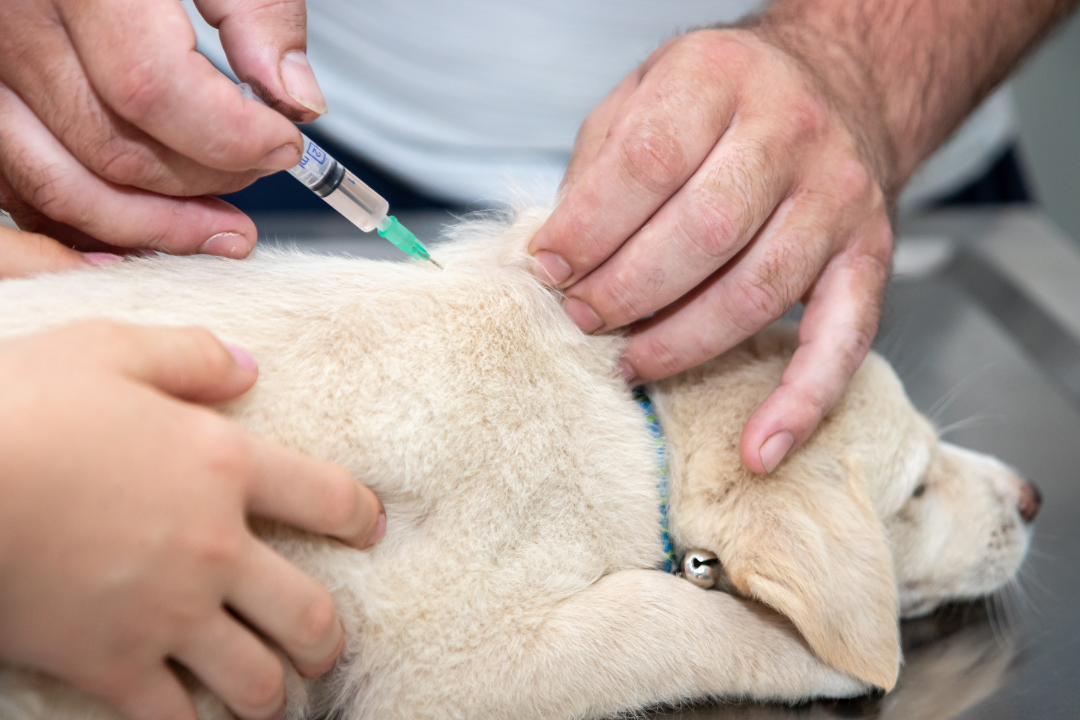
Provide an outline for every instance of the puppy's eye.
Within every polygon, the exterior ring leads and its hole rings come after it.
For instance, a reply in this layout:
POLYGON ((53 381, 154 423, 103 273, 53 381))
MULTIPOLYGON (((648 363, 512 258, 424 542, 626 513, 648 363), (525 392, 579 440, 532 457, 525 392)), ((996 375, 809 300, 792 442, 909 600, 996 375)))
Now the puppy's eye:
POLYGON ((925 483, 920 483, 913 491, 912 497, 917 498, 922 497, 925 493, 927 488, 925 483))

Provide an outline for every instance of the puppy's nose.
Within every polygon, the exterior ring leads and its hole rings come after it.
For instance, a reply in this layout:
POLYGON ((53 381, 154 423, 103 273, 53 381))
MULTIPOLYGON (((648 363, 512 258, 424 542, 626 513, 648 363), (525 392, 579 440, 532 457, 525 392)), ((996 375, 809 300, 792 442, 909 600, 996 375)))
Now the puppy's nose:
POLYGON ((1041 506, 1042 498, 1040 491, 1033 483, 1025 481, 1021 486, 1020 495, 1018 502, 1018 510, 1021 517, 1026 523, 1031 523, 1038 513, 1041 506))

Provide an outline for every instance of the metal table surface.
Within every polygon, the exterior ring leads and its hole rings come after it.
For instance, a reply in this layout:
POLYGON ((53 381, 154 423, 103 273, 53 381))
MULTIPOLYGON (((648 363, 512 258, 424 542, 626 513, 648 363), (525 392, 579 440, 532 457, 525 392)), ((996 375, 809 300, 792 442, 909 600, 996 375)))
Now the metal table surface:
MULTIPOLYGON (((655 710, 640 717, 704 720, 768 720, 836 718, 1013 720, 1080 718, 1080 483, 1076 477, 1080 462, 1080 250, 1035 210, 943 212, 911 220, 900 227, 896 263, 876 348, 894 364, 916 406, 930 414, 952 442, 997 455, 1039 485, 1045 496, 1031 551, 1017 583, 989 602, 946 608, 931 617, 902 624, 906 661, 896 689, 885 697, 812 703, 797 707, 732 703, 655 710)), ((359 233, 337 217, 257 216, 264 245, 292 245, 320 251, 390 259, 402 257, 388 242, 359 233)), ((434 242, 447 214, 402 214, 401 220, 426 242, 434 242)))
MULTIPOLYGON (((1080 495, 1080 250, 1035 209, 1018 209, 937 213, 906 222, 900 227, 896 261, 876 348, 894 364, 917 408, 931 415, 950 441, 998 456, 1040 487, 1045 497, 1029 556, 1017 583, 987 602, 945 608, 930 617, 902 624, 906 661, 896 689, 886 696, 839 702, 818 702, 796 707, 732 703, 655 710, 642 717, 717 720, 851 718, 1012 720, 1016 718, 1080 718, 1080 495)), ((387 258, 401 257, 387 242, 355 233, 332 217, 311 224, 298 218, 257 218, 268 244, 291 242, 309 248, 387 258)), ((447 215, 425 214, 401 217, 426 243, 434 240, 447 215)))

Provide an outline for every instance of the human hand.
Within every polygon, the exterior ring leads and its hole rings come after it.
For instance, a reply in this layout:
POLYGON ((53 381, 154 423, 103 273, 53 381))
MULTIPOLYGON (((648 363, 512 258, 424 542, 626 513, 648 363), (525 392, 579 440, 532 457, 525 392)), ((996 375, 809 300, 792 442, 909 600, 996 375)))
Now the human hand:
POLYGON ((236 87, 195 50, 195 33, 180 3, 175 0, 0 0, 0 204, 23 229, 41 232, 81 249, 106 249, 99 241, 126 248, 149 248, 180 254, 199 252, 244 258, 256 244, 256 229, 248 217, 224 201, 206 196, 239 190, 262 175, 296 165, 303 153, 300 133, 290 121, 308 122, 327 109, 306 57, 306 15, 303 0, 262 3, 245 0, 196 0, 202 15, 217 28, 232 67, 274 110, 242 97, 236 87))
POLYGON ((52 238, 42 235, 0 226, 0 279, 24 277, 40 273, 57 272, 67 270, 86 269, 93 266, 102 266, 121 261, 119 256, 106 253, 81 253, 63 245, 52 238))
POLYGON ((791 448, 803 442, 835 403, 867 353, 875 333, 892 250, 889 204, 892 186, 890 144, 875 102, 853 63, 833 49, 812 56, 813 43, 791 43, 786 35, 758 29, 701 30, 670 40, 624 80, 591 112, 581 127, 563 184, 563 199, 528 247, 545 273, 565 294, 564 309, 582 330, 595 333, 632 324, 624 353, 623 372, 633 383, 663 378, 712 358, 774 321, 801 299, 806 305, 799 333, 800 343, 778 387, 750 417, 741 436, 741 459, 752 472, 770 472, 791 448))
POLYGON ((360 549, 378 540, 386 528, 378 499, 338 466, 312 459, 253 437, 214 411, 188 403, 222 402, 249 390, 258 375, 253 360, 243 350, 226 348, 204 330, 137 327, 96 321, 0 342, 0 612, 0 660, 43 670, 108 700, 134 720, 195 720, 194 706, 167 663, 174 660, 191 670, 242 719, 263 720, 284 709, 283 667, 259 635, 281 647, 299 671, 311 678, 330 670, 345 641, 330 593, 255 537, 244 522, 247 514, 269 518, 336 537, 360 549))

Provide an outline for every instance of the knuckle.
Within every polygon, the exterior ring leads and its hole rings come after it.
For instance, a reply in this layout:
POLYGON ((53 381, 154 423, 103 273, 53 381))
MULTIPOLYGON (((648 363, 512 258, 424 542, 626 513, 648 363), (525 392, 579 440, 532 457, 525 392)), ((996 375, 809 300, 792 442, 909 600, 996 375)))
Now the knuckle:
POLYGON ((88 152, 87 162, 98 175, 107 180, 124 185, 136 185, 140 176, 146 160, 137 149, 110 137, 88 152))
POLYGON ((95 127, 95 137, 82 142, 74 152, 86 166, 100 177, 116 184, 148 190, 170 196, 185 197, 206 194, 226 194, 240 190, 261 176, 257 171, 237 173, 216 172, 203 169, 196 170, 176 157, 175 153, 157 146, 156 142, 144 137, 129 137, 134 131, 121 132, 110 125, 105 128, 105 137, 99 137, 100 133, 95 127))
POLYGON ((200 460, 204 476, 214 478, 216 482, 229 481, 236 485, 240 485, 251 476, 254 466, 252 451, 242 431, 224 418, 208 410, 200 410, 188 430, 189 441, 188 445, 200 460))
POLYGON ((663 285, 665 273, 662 268, 655 268, 640 276, 629 276, 623 271, 615 272, 611 278, 606 278, 596 286, 588 303, 604 321, 607 327, 619 327, 642 317, 652 310, 650 302, 663 285))
POLYGON ((141 133, 103 108, 96 95, 86 87, 80 87, 72 100, 72 112, 66 117, 59 120, 58 132, 80 161, 102 178, 123 185, 144 185, 147 178, 152 179, 159 169, 150 152, 139 143, 132 140, 141 133))
POLYGON ((84 229, 95 224, 95 207, 79 200, 85 193, 85 188, 76 186, 75 175, 66 174, 61 167, 53 165, 29 168, 23 176, 22 181, 16 191, 27 204, 51 220, 80 229, 84 229))
POLYGON ((332 599, 328 593, 320 589, 314 599, 305 609, 298 624, 295 642, 299 647, 307 650, 310 654, 325 648, 328 640, 333 637, 338 626, 338 617, 336 607, 332 599))
POLYGON ((810 426, 814 426, 825 416, 835 403, 836 398, 834 393, 827 387, 816 385, 800 385, 792 388, 799 399, 799 406, 810 410, 810 414, 804 419, 810 426))
POLYGON ((752 334, 775 318, 783 314, 784 301, 779 287, 771 283, 764 283, 757 280, 745 280, 732 285, 734 311, 728 313, 728 320, 746 335, 752 334))
MULTIPOLYGON (((669 343, 661 338, 649 337, 644 339, 640 352, 634 354, 639 358, 648 358, 647 367, 651 367, 652 371, 647 374, 652 378, 662 378, 671 376, 685 369, 681 362, 680 357, 669 343)), ((639 363, 635 362, 635 367, 639 363)))
POLYGON ((115 321, 105 319, 95 318, 79 322, 74 328, 77 335, 77 341, 83 350, 87 352, 89 356, 101 360, 107 358, 111 351, 126 352, 132 346, 133 340, 131 327, 115 321))
POLYGON ((50 165, 44 165, 37 167, 30 165, 18 192, 28 204, 52 219, 71 224, 76 220, 69 201, 70 193, 69 183, 63 172, 57 167, 50 165))
POLYGON ((676 133, 672 132, 670 122, 665 119, 661 121, 649 118, 633 129, 621 146, 622 158, 621 164, 630 180, 646 190, 650 194, 667 195, 682 181, 687 172, 689 163, 687 153, 676 133))
MULTIPOLYGON (((225 523, 219 522, 205 524, 185 536, 181 541, 185 551, 198 566, 219 569, 234 568, 242 554, 244 543, 241 534, 234 528, 225 523)), ((181 609, 180 615, 186 617, 190 614, 181 609)))
POLYGON ((867 204, 873 200, 876 184, 869 170, 861 161, 852 159, 842 162, 833 181, 834 191, 840 204, 845 207, 855 205, 867 204))
POLYGON ((798 141, 807 141, 821 137, 828 126, 829 115, 820 100, 805 91, 797 95, 786 109, 785 116, 789 128, 794 138, 798 141))
POLYGON ((689 203, 684 214, 683 222, 692 238, 700 238, 704 248, 723 255, 729 252, 732 245, 761 223, 772 208, 776 181, 773 171, 774 164, 768 145, 760 140, 747 139, 728 149, 722 160, 710 169, 697 193, 697 202, 689 203))
POLYGON ((688 54, 710 77, 721 77, 727 73, 731 73, 733 67, 743 63, 747 50, 746 46, 729 31, 719 30, 705 30, 685 34, 679 50, 688 54))
POLYGON ((680 225, 687 239, 693 247, 710 259, 724 259, 730 254, 732 249, 747 230, 749 223, 746 212, 724 198, 714 197, 708 202, 693 203, 681 209, 680 225))
POLYGON ((143 147, 116 136, 110 136, 87 148, 85 160, 91 169, 102 178, 120 185, 139 187, 147 189, 164 187, 166 178, 160 167, 143 147))
MULTIPOLYGON (((183 647, 183 643, 206 624, 208 615, 218 608, 192 592, 179 591, 161 605, 159 614, 161 627, 168 632, 178 642, 178 646, 183 647)), ((198 557, 194 563, 190 557, 179 557, 187 569, 203 569, 198 567, 198 557)))
POLYGON ((572 212, 559 215, 559 232, 554 236, 558 239, 548 248, 564 257, 577 272, 584 267, 591 267, 594 262, 598 262, 609 255, 611 251, 595 234, 598 230, 590 212, 572 212))
POLYGON ((202 327, 195 326, 182 329, 182 336, 188 344, 192 359, 211 376, 217 378, 228 377, 234 368, 235 363, 231 355, 213 333, 202 327))
POLYGON ((767 250, 762 261, 749 273, 747 278, 733 284, 734 302, 736 309, 732 319, 743 318, 746 324, 739 328, 745 331, 753 332, 787 312, 797 301, 802 292, 800 278, 793 275, 793 268, 802 267, 808 262, 804 254, 790 244, 776 243, 767 250))
POLYGON ((880 221, 873 223, 860 242, 863 257, 862 261, 866 266, 865 271, 883 286, 888 276, 894 245, 894 237, 892 228, 887 218, 882 218, 880 221))
POLYGON ((0 166, 0 210, 6 211, 9 215, 23 208, 25 204, 19 197, 9 183, 2 166, 0 166))
POLYGON ((271 661, 264 663, 264 666, 247 677, 235 701, 238 705, 256 712, 264 711, 273 712, 284 690, 284 671, 280 661, 275 657, 271 655, 271 661))
POLYGON ((163 78, 169 77, 168 73, 161 73, 155 60, 146 60, 120 71, 113 79, 110 93, 113 107, 123 117, 136 123, 150 116, 160 104, 168 89, 163 78))
POLYGON ((849 376, 859 368, 869 353, 876 331, 877 321, 870 324, 861 324, 855 328, 852 341, 849 346, 847 352, 843 354, 844 366, 849 376))
POLYGON ((846 336, 838 345, 838 354, 840 366, 844 369, 848 376, 852 375, 860 366, 870 351, 877 329, 880 312, 880 301, 876 301, 856 318, 855 323, 850 327, 846 336))

